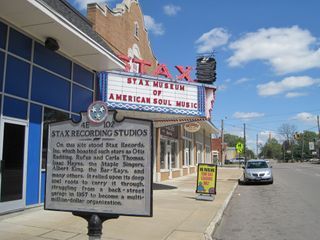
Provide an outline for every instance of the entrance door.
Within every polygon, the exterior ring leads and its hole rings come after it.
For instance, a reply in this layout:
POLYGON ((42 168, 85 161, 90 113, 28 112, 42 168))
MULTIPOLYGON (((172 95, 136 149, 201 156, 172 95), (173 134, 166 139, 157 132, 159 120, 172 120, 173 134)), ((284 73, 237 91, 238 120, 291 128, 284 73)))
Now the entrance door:
POLYGON ((1 130, 0 135, 1 139, 0 150, 0 211, 1 213, 23 208, 24 208, 25 204, 25 168, 27 134, 26 135, 27 124, 23 122, 10 120, 2 120, 1 125, 1 130))

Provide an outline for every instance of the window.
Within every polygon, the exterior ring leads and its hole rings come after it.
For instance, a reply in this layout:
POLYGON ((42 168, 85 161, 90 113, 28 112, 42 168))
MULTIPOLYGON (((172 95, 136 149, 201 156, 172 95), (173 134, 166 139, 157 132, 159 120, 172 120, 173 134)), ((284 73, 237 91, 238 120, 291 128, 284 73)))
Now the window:
POLYGON ((177 142, 173 141, 171 141, 171 168, 177 168, 179 167, 177 157, 178 152, 177 151, 177 142))
POLYGON ((87 70, 76 64, 74 64, 73 71, 73 80, 78 83, 91 89, 93 89, 94 78, 94 74, 91 72, 87 70))
POLYGON ((42 45, 38 43, 35 44, 34 57, 34 62, 39 65, 63 76, 70 79, 71 75, 71 61, 65 58, 57 53, 50 50, 46 48, 42 45), (47 60, 50 59, 50 61, 47 60))
POLYGON ((72 104, 72 111, 77 113, 82 111, 86 111, 88 107, 91 103, 93 100, 93 92, 81 87, 74 84, 73 85, 72 104))
POLYGON ((14 57, 9 55, 8 57, 7 64, 6 78, 5 85, 5 92, 14 95, 24 98, 28 98, 29 87, 30 65, 30 64, 23 61, 14 57))
POLYGON ((28 60, 30 60, 31 59, 31 55, 32 41, 31 39, 19 32, 11 28, 10 30, 9 41, 9 51, 19 56, 28 60))
POLYGON ((7 31, 7 26, 1 22, 0 23, 0 48, 5 49, 6 45, 7 31))
POLYGON ((22 119, 27 119, 27 111, 28 103, 14 98, 9 97, 5 97, 4 99, 4 103, 3 114, 6 116, 22 119))
POLYGON ((139 26, 137 22, 135 22, 134 27, 134 36, 137 38, 139 38, 139 26))
POLYGON ((49 123, 53 122, 66 120, 69 119, 69 114, 56 110, 44 107, 43 126, 43 130, 42 149, 42 169, 45 169, 46 167, 46 162, 48 146, 48 127, 49 123))
POLYGON ((202 145, 198 143, 196 144, 197 150, 197 163, 203 163, 203 156, 202 158, 203 154, 202 145))
POLYGON ((192 151, 191 147, 192 143, 190 140, 184 140, 184 154, 183 165, 185 166, 189 166, 191 164, 192 166, 192 151))
POLYGON ((32 100, 59 108, 69 110, 70 92, 70 83, 66 80, 41 69, 36 67, 33 68, 32 92, 31 96, 32 100))
POLYGON ((165 147, 166 141, 161 139, 160 142, 160 169, 166 169, 166 160, 165 162, 166 158, 165 160, 166 152, 166 145, 165 147))

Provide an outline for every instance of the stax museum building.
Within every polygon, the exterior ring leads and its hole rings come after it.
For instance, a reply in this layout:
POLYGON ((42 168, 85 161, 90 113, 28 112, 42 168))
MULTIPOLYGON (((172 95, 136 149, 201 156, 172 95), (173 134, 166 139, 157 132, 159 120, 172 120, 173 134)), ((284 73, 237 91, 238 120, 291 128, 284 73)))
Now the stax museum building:
POLYGON ((211 84, 203 84, 190 79, 190 68, 177 66, 178 79, 171 79, 171 74, 166 66, 158 63, 152 51, 144 25, 141 9, 137 0, 125 0, 114 9, 96 4, 88 4, 88 18, 84 17, 68 3, 63 0, 2 0, 0 11, 0 109, 1 113, 0 124, 0 214, 43 204, 44 194, 48 123, 70 119, 79 120, 81 111, 85 111, 94 100, 104 100, 110 109, 117 109, 119 117, 124 116, 152 119, 154 123, 154 181, 157 182, 190 174, 195 172, 197 163, 211 163, 211 134, 219 132, 209 120, 214 97, 215 87, 211 84))

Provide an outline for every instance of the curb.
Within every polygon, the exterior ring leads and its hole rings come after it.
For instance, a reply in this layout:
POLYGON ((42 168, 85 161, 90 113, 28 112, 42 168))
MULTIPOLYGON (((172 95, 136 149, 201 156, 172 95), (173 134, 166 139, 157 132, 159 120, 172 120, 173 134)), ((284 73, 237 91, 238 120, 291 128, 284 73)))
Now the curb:
POLYGON ((204 234, 205 240, 214 240, 212 239, 212 235, 214 232, 216 227, 221 220, 223 216, 223 214, 230 201, 232 196, 238 185, 238 183, 236 183, 233 188, 232 190, 227 197, 222 206, 217 213, 213 219, 210 224, 207 228, 204 234))

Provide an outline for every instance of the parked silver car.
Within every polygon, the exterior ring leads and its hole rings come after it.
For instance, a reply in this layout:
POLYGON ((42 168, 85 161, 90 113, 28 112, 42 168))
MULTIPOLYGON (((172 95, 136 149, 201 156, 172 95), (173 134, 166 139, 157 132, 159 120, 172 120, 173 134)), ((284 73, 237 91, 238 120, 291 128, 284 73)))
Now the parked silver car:
POLYGON ((256 159, 252 160, 248 160, 245 166, 243 167, 244 171, 244 181, 245 183, 252 182, 265 182, 271 184, 273 184, 273 179, 272 166, 269 166, 266 160, 259 160, 256 159))

